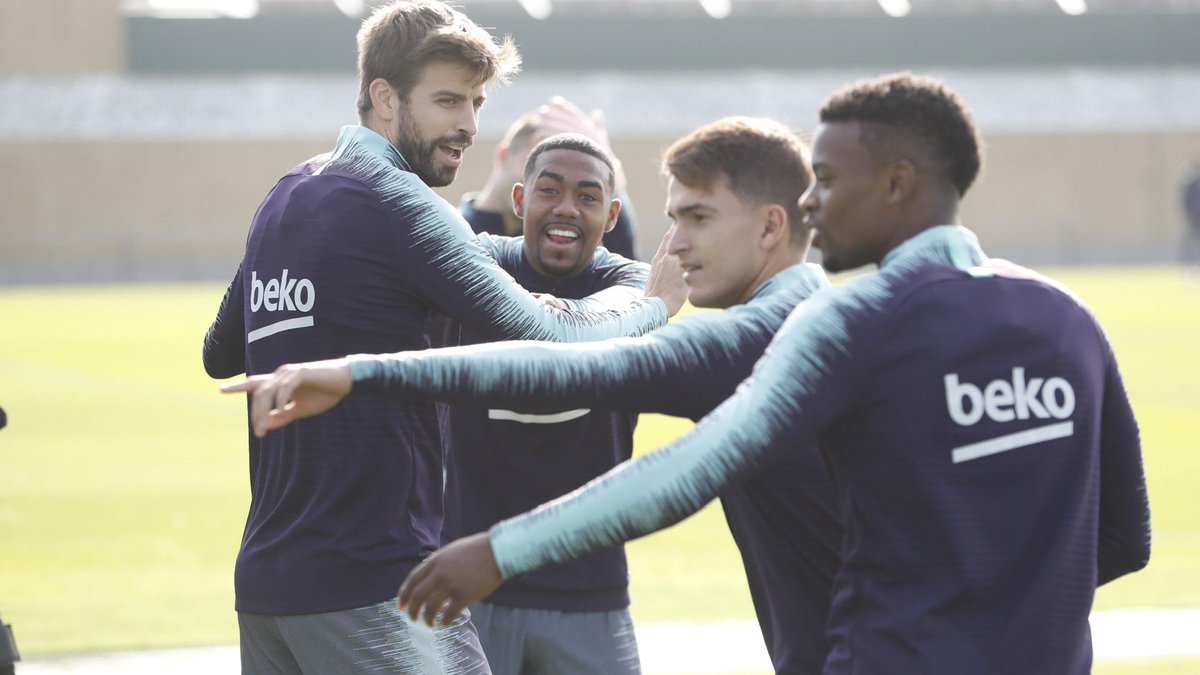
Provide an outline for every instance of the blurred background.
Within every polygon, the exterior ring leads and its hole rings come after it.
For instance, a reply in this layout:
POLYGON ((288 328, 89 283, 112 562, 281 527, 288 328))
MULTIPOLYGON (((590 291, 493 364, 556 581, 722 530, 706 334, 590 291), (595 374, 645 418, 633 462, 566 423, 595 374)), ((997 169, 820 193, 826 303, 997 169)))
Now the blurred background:
MULTIPOLYGON (((360 0, 0 0, 0 402, 9 424, 0 434, 0 619, 12 626, 31 673, 137 672, 133 667, 51 666, 48 660, 66 653, 236 644, 231 575, 248 501, 243 400, 219 396, 200 368, 200 340, 240 259, 253 211, 280 176, 305 158, 331 150, 340 125, 357 123, 354 34, 373 3, 360 0)), ((479 133, 454 184, 439 191, 452 202, 484 183, 498 138, 518 116, 560 94, 587 110, 602 109, 639 215, 639 250, 649 256, 666 228, 658 156, 679 134, 728 114, 770 116, 808 135, 823 97, 852 80, 905 68, 945 78, 975 111, 988 150, 984 173, 964 201, 964 224, 978 232, 988 253, 1034 266, 1066 281, 1096 311, 1114 344, 1142 430, 1154 518, 1155 552, 1149 569, 1100 589, 1094 621, 1099 673, 1200 673, 1200 509, 1196 419, 1200 419, 1200 276, 1189 259, 1180 184, 1200 153, 1200 0, 470 0, 456 3, 478 22, 517 41, 526 65, 511 85, 490 90, 479 133)), ((718 509, 709 508, 689 522, 629 545, 635 618, 641 631, 688 623, 659 661, 642 646, 647 672, 766 672, 739 560, 718 509), (729 657, 732 633, 747 636, 750 655, 729 657)), ((658 447, 691 425, 645 415, 638 427, 638 452, 658 447)), ((237 653, 225 650, 221 666, 150 665, 143 672, 233 672, 237 653)))
MULTIPOLYGON (((477 140, 447 198, 478 188, 489 170, 493 146, 512 120, 556 94, 606 113, 615 149, 629 172, 631 196, 642 217, 640 251, 651 253, 663 229, 664 187, 657 174, 658 155, 675 136, 728 114, 764 115, 810 133, 822 97, 853 79, 905 68, 943 77, 973 106, 989 149, 985 174, 965 203, 966 223, 981 233, 991 253, 1035 264, 1160 263, 1176 260, 1184 229, 1177 186, 1189 161, 1200 158, 1200 0, 473 0, 459 3, 478 23, 512 35, 522 49, 526 69, 510 87, 492 90, 477 140)), ((303 159, 331 148, 340 124, 356 123, 355 31, 370 2, 351 0, 0 0, 0 275, 0 282, 225 279, 236 269, 250 216, 277 177, 303 159)))

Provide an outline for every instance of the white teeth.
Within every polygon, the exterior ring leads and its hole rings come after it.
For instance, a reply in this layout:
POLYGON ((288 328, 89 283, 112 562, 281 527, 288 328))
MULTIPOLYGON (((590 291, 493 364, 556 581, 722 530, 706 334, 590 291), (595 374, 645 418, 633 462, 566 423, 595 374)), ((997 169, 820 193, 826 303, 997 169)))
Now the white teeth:
POLYGON ((546 231, 548 235, 573 239, 577 239, 579 235, 575 232, 570 230, 556 228, 552 228, 546 231))

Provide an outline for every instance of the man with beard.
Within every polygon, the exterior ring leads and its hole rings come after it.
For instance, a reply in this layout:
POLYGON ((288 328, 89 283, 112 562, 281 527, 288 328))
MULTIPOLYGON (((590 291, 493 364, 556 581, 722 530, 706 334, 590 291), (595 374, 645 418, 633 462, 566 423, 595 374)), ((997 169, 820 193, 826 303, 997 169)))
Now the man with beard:
MULTIPOLYGON (((565 341, 641 333, 660 324, 682 304, 682 282, 667 284, 668 298, 637 298, 610 312, 563 310, 540 303, 497 266, 456 211, 429 188, 450 184, 476 131, 486 86, 517 71, 518 57, 510 40, 500 43, 458 11, 433 0, 418 0, 379 7, 358 32, 361 126, 344 127, 332 153, 312 158, 285 175, 265 198, 252 223, 242 264, 204 341, 204 363, 212 377, 270 372, 286 362, 425 347, 428 318, 434 308, 491 339, 528 338, 565 341)), ((394 605, 395 592, 408 570, 439 546, 442 523, 443 465, 434 404, 363 399, 285 433, 250 439, 251 505, 236 566, 235 583, 243 673, 487 673, 473 628, 466 620, 432 633, 413 631, 394 605)))
MULTIPOLYGON (((471 404, 442 406, 442 442, 447 458, 445 541, 482 531, 500 521, 577 488, 632 456, 636 414, 560 408, 545 414, 523 414, 500 406, 471 404)), ((479 236, 494 249, 497 262, 527 290, 565 300, 644 283, 648 268, 597 248, 604 234, 613 230, 623 203, 614 197, 615 171, 611 154, 580 133, 551 136, 530 149, 520 182, 510 186, 510 209, 523 224, 523 238, 479 236)), ((638 651, 629 610, 628 572, 622 547, 614 547, 565 565, 536 572, 505 584, 488 600, 470 609, 493 674, 564 673, 603 675, 640 672, 638 651)), ((489 341, 477 331, 451 320, 442 332, 441 345, 469 345, 489 341)))

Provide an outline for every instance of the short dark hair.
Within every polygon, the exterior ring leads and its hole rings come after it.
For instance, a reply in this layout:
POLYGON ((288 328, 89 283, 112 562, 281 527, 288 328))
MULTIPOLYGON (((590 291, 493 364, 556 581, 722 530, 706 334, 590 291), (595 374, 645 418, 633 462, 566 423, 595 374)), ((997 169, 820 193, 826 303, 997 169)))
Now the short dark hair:
POLYGON ((576 133, 561 133, 549 137, 538 143, 529 153, 522 175, 528 180, 533 171, 538 157, 543 153, 554 150, 574 150, 592 156, 600 160, 609 170, 607 181, 610 192, 615 191, 615 174, 614 163, 610 155, 597 142, 586 136, 576 133))
POLYGON ((911 139, 924 151, 934 170, 941 172, 962 197, 974 181, 983 165, 982 143, 977 131, 973 115, 957 93, 940 80, 903 72, 855 83, 831 95, 821 107, 820 118, 821 123, 858 122, 864 127, 860 140, 872 154, 888 160, 893 159, 899 149, 895 145, 902 139, 911 139))
POLYGON ((400 0, 378 7, 363 23, 357 35, 360 88, 357 106, 360 116, 364 119, 372 107, 369 88, 372 81, 381 77, 396 88, 402 100, 407 99, 426 65, 432 62, 445 62, 463 66, 474 72, 481 84, 495 80, 505 82, 520 70, 521 59, 515 45, 507 34, 499 43, 486 31, 461 12, 437 0, 400 0))
POLYGON ((766 118, 728 117, 698 128, 674 143, 666 150, 662 162, 662 173, 692 188, 709 189, 723 176, 728 180, 731 191, 744 202, 758 204, 778 204, 784 207, 788 216, 792 243, 797 244, 803 240, 801 235, 806 228, 799 200, 812 182, 811 160, 806 144, 784 124, 766 118))

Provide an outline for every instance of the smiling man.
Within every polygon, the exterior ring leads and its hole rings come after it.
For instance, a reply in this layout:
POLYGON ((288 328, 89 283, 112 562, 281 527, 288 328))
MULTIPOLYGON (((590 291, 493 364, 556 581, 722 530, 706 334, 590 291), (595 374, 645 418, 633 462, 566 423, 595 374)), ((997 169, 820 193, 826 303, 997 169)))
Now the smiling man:
POLYGON ((579 133, 596 142, 613 160, 616 171, 616 196, 623 202, 616 225, 603 236, 602 244, 609 251, 630 259, 638 259, 636 241, 637 220, 628 197, 624 192, 624 173, 611 147, 603 115, 598 109, 588 114, 570 101, 554 95, 549 102, 523 115, 511 125, 496 147, 492 169, 479 191, 466 193, 459 207, 466 220, 476 232, 485 232, 496 235, 521 235, 524 226, 511 207, 511 191, 514 184, 522 181, 528 153, 542 140, 561 133, 579 133))
POLYGON ((523 219, 524 254, 529 264, 544 278, 562 280, 575 278, 591 266, 597 247, 605 234, 614 228, 622 203, 615 198, 612 161, 597 144, 578 134, 565 134, 552 137, 536 145, 527 160, 523 183, 513 187, 513 211, 523 219))
MULTIPOLYGON (((443 407, 442 441, 448 458, 445 541, 486 530, 496 523, 575 489, 631 456, 636 415, 575 408, 530 415, 498 406, 459 404, 443 407)), ((526 162, 523 181, 510 189, 512 210, 523 222, 524 238, 479 236, 500 265, 528 290, 568 300, 645 284, 649 268, 597 248, 603 235, 614 227, 622 204, 614 197, 614 166, 606 150, 580 134, 561 134, 546 139, 533 148, 526 162)), ((564 673, 603 675, 640 672, 638 651, 629 610, 628 572, 622 547, 614 547, 577 561, 513 579, 470 611, 492 671, 497 675, 564 673)), ((445 329, 442 344, 467 345, 488 341, 486 337, 453 320, 445 329)))
MULTIPOLYGON (((610 311, 549 307, 523 289, 493 261, 456 210, 429 188, 452 182, 474 137, 488 85, 515 73, 519 61, 511 41, 498 42, 459 12, 437 1, 419 0, 379 6, 358 32, 361 125, 344 127, 332 152, 309 159, 280 179, 254 215, 242 263, 204 340, 204 365, 212 377, 271 372, 283 363, 371 352, 426 348, 430 313, 436 309, 489 339, 527 338, 568 341, 639 334, 661 324, 684 300, 672 285, 668 299, 637 297, 610 311)), ((407 572, 440 544, 443 502, 443 463, 434 403, 363 399, 287 432, 249 438, 251 503, 234 575, 243 673, 488 673, 469 619, 429 634, 413 631, 394 606, 395 591, 407 572)))

